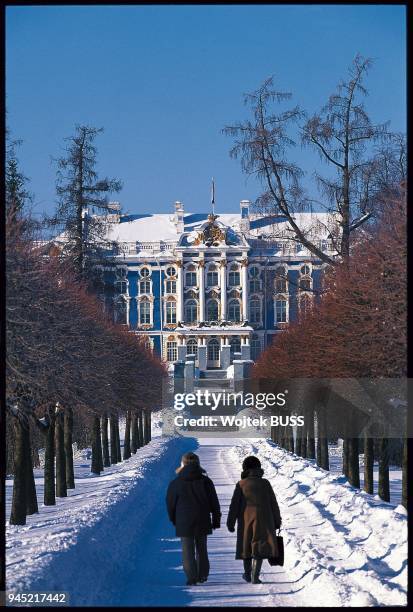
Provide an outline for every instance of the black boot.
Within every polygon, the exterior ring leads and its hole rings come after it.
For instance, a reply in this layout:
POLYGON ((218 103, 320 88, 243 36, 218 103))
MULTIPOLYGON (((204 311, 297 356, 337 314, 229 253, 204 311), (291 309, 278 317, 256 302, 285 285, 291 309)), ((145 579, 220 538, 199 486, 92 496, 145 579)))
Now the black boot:
POLYGON ((251 580, 252 584, 259 584, 263 582, 259 579, 260 570, 261 572, 262 563, 262 559, 258 559, 254 558, 252 561, 251 580))
POLYGON ((243 560, 244 568, 244 572, 242 576, 242 577, 246 582, 250 583, 251 581, 251 568, 252 560, 251 558, 247 558, 243 560))

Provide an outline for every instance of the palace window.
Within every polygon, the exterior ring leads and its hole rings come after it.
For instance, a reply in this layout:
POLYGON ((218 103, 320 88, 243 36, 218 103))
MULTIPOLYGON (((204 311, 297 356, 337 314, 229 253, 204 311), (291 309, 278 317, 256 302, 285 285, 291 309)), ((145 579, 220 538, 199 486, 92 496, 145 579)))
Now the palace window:
POLYGON ((275 273, 275 289, 277 293, 282 293, 287 291, 287 282, 286 275, 287 277, 286 269, 282 266, 280 266, 276 268, 275 273))
POLYGON ((287 302, 286 298, 282 297, 276 298, 275 307, 276 323, 282 323, 287 322, 287 302))
POLYGON ((176 292, 176 281, 174 280, 166 280, 166 293, 170 293, 175 294, 176 292))
POLYGON ((250 299, 249 308, 249 319, 251 323, 253 323, 257 324, 261 322, 261 302, 259 298, 257 297, 253 297, 250 299))
POLYGON ((207 273, 207 286, 209 287, 218 286, 218 273, 216 270, 212 270, 210 269, 207 273))
POLYGON ((177 322, 176 303, 174 300, 170 300, 166 302, 166 323, 169 324, 174 324, 177 322))
POLYGON ((166 275, 169 277, 175 276, 176 272, 175 268, 173 266, 169 266, 166 270, 166 275))
POLYGON ((299 286, 300 290, 305 291, 310 291, 311 289, 312 282, 311 278, 305 277, 303 278, 301 278, 299 282, 299 286))
POLYGON ((116 291, 120 294, 127 294, 127 285, 128 285, 127 281, 116 281, 115 285, 116 291))
POLYGON ((140 275, 142 278, 146 278, 150 276, 150 270, 147 268, 145 267, 140 270, 140 275))
POLYGON ((127 316, 127 304, 125 300, 123 299, 118 299, 115 303, 114 311, 114 315, 115 321, 118 324, 126 324, 128 323, 127 316))
POLYGON ((241 318, 240 301, 238 300, 231 300, 228 305, 228 315, 229 321, 238 322, 240 322, 241 318))
POLYGON ((259 338, 253 338, 251 341, 251 358, 254 362, 255 361, 257 360, 261 352, 261 342, 259 338))
POLYGON ((239 336, 232 336, 230 340, 230 352, 232 356, 235 353, 240 353, 241 351, 241 341, 239 336))
POLYGON ((307 264, 305 264, 301 267, 300 272, 303 275, 309 275, 311 274, 311 270, 309 265, 307 264))
POLYGON ((197 286, 197 275, 195 271, 187 271, 185 275, 185 283, 187 287, 192 287, 197 286))
POLYGON ((148 299, 144 299, 139 301, 139 323, 142 324, 150 324, 151 322, 151 305, 149 300, 148 299))
POLYGON ((196 300, 188 300, 185 304, 185 308, 184 319, 186 323, 191 324, 196 323, 197 319, 197 304, 196 300))
POLYGON ((167 361, 168 361, 172 362, 177 360, 177 343, 174 341, 167 341, 166 347, 167 351, 167 361))
POLYGON ((229 286, 239 286, 240 284, 240 274, 238 266, 236 264, 232 264, 234 265, 231 265, 228 277, 229 282, 229 286))
POLYGON ((261 287, 261 283, 259 279, 257 279, 253 278, 255 279, 250 279, 249 284, 249 292, 251 293, 255 293, 260 291, 261 287))
POLYGON ((139 293, 142 294, 150 294, 151 292, 151 281, 149 280, 144 279, 139 281, 139 293))
POLYGON ((198 356, 198 347, 197 340, 195 339, 190 339, 187 343, 187 355, 194 355, 195 357, 196 360, 198 356))
POLYGON ((219 315, 219 308, 218 301, 215 299, 210 299, 207 304, 207 320, 210 321, 218 321, 219 315))

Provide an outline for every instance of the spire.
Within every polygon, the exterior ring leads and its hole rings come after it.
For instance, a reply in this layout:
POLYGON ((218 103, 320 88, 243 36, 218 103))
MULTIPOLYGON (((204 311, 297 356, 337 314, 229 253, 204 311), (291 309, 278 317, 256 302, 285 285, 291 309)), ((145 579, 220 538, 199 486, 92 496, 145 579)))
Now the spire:
POLYGON ((215 186, 214 179, 212 176, 211 193, 211 199, 212 215, 215 216, 215 186))

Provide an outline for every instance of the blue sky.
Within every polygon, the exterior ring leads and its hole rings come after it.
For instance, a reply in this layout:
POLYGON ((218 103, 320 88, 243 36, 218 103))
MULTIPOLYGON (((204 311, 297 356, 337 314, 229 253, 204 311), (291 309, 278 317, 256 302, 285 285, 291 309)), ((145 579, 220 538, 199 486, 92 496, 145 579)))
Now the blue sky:
MULTIPOLYGON (((390 119, 393 131, 405 131, 406 116, 405 55, 405 7, 401 5, 147 6, 24 6, 7 8, 6 35, 6 77, 8 121, 13 137, 23 139, 19 155, 24 172, 31 180, 37 211, 53 210, 55 199, 55 169, 50 159, 62 154, 63 138, 70 135, 78 122, 105 128, 98 140, 100 174, 122 179, 125 187, 117 197, 127 212, 170 212, 174 200, 182 200, 187 211, 200 212, 209 209, 211 176, 215 176, 217 212, 236 212, 242 198, 256 199, 261 189, 258 183, 242 174, 239 162, 229 158, 230 139, 221 134, 222 127, 247 116, 241 95, 256 88, 267 76, 274 74, 281 90, 292 92, 294 101, 312 113, 325 102, 357 52, 376 59, 367 82, 370 94, 366 104, 373 120, 380 122, 390 119)), ((314 153, 297 147, 296 158, 310 176, 319 163, 314 153)))

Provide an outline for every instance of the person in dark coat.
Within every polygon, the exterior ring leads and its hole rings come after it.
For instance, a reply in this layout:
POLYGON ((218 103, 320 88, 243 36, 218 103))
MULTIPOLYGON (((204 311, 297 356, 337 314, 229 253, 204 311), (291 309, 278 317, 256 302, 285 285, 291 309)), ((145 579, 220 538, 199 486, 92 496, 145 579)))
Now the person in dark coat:
POLYGON ((178 475, 169 485, 166 498, 167 508, 170 521, 175 525, 176 535, 181 537, 183 566, 187 579, 187 584, 192 585, 198 582, 205 582, 209 574, 209 562, 207 550, 207 536, 220 527, 221 513, 220 507, 214 484, 201 467, 198 456, 190 452, 183 455, 181 465, 176 471, 178 475))
POLYGON ((242 465, 241 479, 236 485, 232 498, 227 519, 227 527, 230 532, 235 532, 235 525, 237 521, 237 532, 236 559, 243 559, 244 565, 243 579, 248 582, 261 583, 259 577, 263 559, 279 556, 275 531, 281 527, 281 516, 275 494, 269 481, 263 477, 263 471, 258 457, 250 456, 245 459, 242 465))

